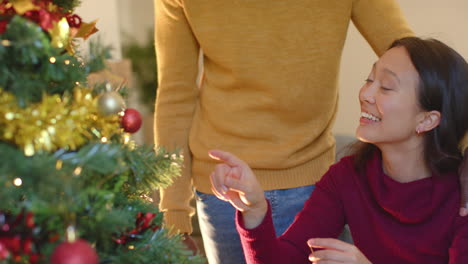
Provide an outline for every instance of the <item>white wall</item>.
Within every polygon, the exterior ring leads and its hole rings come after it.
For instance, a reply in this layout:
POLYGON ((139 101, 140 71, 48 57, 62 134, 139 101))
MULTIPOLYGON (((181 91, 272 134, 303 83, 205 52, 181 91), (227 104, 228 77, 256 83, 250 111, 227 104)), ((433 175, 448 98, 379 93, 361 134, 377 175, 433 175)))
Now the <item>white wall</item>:
MULTIPOLYGON (((399 0, 400 5, 404 14, 415 33, 419 36, 436 38, 444 42, 456 50, 468 60, 468 0, 399 0)), ((356 30, 353 25, 349 30, 349 34, 345 46, 341 68, 340 83, 340 101, 338 114, 334 129, 335 133, 354 135, 358 120, 360 111, 358 100, 358 92, 369 72, 372 64, 377 58, 369 46, 356 30)))
POLYGON ((142 44, 147 40, 148 36, 148 30, 153 30, 154 20, 153 18, 154 14, 153 4, 153 0, 117 0, 118 11, 118 15, 120 23, 121 39, 123 44, 124 43, 135 40, 142 44))
MULTIPOLYGON (((91 36, 90 39, 99 38, 105 46, 112 45, 111 55, 113 59, 118 60, 122 59, 121 50, 120 22, 118 16, 117 2, 114 0, 81 0, 81 5, 75 9, 75 13, 79 15, 83 20, 83 22, 89 23, 97 19, 97 27, 99 31, 91 36)), ((86 52, 89 40, 81 43, 81 49, 85 54, 86 52)))

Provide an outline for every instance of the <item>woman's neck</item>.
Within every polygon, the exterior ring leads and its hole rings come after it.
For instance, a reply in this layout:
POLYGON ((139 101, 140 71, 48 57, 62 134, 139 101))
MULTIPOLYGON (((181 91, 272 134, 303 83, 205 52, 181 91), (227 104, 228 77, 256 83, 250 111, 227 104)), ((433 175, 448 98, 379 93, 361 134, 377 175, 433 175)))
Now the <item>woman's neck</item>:
POLYGON ((417 144, 410 147, 405 147, 405 148, 393 146, 379 146, 382 153, 382 164, 384 172, 393 179, 399 182, 410 182, 429 177, 431 176, 431 172, 424 159, 423 146, 422 144, 417 144))

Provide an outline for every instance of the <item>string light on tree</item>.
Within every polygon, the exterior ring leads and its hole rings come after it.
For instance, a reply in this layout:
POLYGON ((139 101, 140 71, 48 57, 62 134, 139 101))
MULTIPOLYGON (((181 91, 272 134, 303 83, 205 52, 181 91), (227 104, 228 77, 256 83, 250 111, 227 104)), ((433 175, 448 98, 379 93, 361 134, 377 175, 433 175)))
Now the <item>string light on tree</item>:
POLYGON ((4 244, 0 242, 0 261, 7 259, 10 255, 10 252, 4 244))
POLYGON ((5 39, 1 41, 2 46, 6 47, 11 46, 11 42, 8 40, 5 39))
POLYGON ((15 178, 13 182, 15 186, 19 187, 20 186, 22 185, 22 179, 20 178, 15 178))

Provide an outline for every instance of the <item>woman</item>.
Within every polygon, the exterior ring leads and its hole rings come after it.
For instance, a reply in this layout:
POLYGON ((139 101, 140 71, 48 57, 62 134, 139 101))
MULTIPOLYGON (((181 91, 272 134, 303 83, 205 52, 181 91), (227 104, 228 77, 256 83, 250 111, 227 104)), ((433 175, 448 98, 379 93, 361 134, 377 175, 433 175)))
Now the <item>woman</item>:
POLYGON ((361 115, 356 134, 362 145, 356 147, 354 154, 333 165, 317 184, 316 188, 295 221, 284 234, 277 238, 272 223, 270 204, 264 197, 263 192, 248 165, 231 154, 216 150, 209 153, 212 158, 222 161, 211 175, 213 190, 218 197, 229 202, 238 209, 236 221, 248 263, 459 263, 468 263, 468 218, 459 217, 460 196, 457 168, 462 158, 457 145, 468 128, 468 64, 458 53, 439 41, 410 37, 395 41, 387 52, 373 65, 371 73, 359 93, 361 115), (354 245, 335 239, 345 224, 349 225, 354 241, 354 245))

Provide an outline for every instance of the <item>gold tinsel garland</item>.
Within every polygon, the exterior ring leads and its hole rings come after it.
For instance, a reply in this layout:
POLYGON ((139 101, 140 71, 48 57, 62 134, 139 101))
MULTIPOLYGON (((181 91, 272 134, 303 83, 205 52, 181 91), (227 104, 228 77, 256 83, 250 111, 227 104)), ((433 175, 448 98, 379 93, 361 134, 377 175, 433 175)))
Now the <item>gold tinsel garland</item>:
POLYGON ((32 104, 26 108, 21 108, 17 105, 15 96, 11 93, 4 91, 0 87, 0 141, 5 141, 14 144, 24 151, 26 156, 31 156, 38 152, 51 152, 60 149, 71 150, 75 150, 92 139, 99 139, 106 142, 112 135, 123 132, 120 128, 120 118, 118 114, 110 115, 101 115, 98 110, 97 103, 97 97, 93 96, 90 89, 81 87, 76 87, 73 92, 73 96, 44 95, 42 101, 38 103, 32 104))

